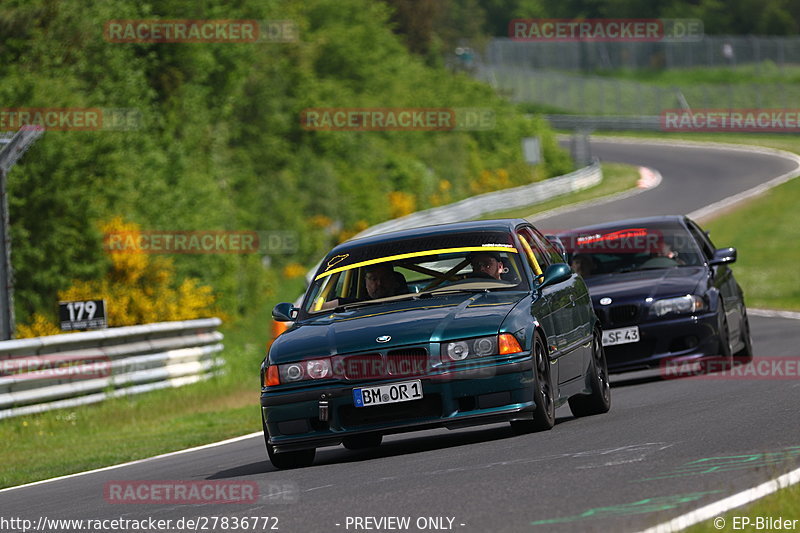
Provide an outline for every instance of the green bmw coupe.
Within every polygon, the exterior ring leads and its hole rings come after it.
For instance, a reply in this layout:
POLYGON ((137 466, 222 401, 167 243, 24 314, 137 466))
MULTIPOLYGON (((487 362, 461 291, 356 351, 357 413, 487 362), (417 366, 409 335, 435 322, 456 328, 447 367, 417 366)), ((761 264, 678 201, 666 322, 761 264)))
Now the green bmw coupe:
POLYGON ((311 465, 318 447, 342 445, 350 449, 380 446, 383 435, 437 427, 456 428, 509 421, 517 434, 553 428, 555 408, 568 402, 575 417, 603 413, 610 409, 610 390, 600 327, 583 280, 564 263, 562 255, 526 220, 493 220, 429 226, 353 240, 335 247, 321 263, 298 309, 288 302, 276 305, 273 318, 294 323, 273 342, 261 368, 261 402, 263 427, 269 459, 277 469, 311 465))

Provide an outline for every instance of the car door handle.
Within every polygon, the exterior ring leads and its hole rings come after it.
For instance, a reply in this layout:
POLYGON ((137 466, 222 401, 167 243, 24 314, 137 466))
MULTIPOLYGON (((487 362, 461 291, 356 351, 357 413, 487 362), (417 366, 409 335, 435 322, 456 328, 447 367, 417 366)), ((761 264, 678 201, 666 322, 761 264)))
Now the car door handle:
POLYGON ((575 297, 573 294, 570 294, 570 305, 571 307, 575 307, 576 304, 575 297))

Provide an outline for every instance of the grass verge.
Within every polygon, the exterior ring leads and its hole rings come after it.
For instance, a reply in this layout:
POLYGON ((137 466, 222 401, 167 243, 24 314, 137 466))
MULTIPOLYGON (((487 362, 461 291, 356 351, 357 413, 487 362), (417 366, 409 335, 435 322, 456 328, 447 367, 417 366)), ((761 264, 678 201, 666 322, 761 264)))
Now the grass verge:
POLYGON ((800 485, 793 485, 741 508, 735 509, 720 516, 724 522, 719 522, 719 517, 696 525, 686 529, 687 533, 700 533, 746 531, 777 531, 781 530, 796 531, 800 522, 795 522, 794 527, 773 528, 764 526, 757 528, 757 521, 759 517, 785 520, 800 519, 800 485), (717 525, 722 525, 722 528, 715 526, 714 520, 717 520, 717 525), (749 524, 743 521, 749 519, 749 524))
POLYGON ((480 220, 503 218, 522 218, 567 205, 600 198, 626 191, 635 187, 639 177, 638 167, 619 163, 602 163, 603 180, 600 184, 576 193, 560 196, 544 202, 518 208, 490 213, 476 219, 480 220))
POLYGON ((591 74, 608 78, 638 81, 666 86, 688 86, 700 84, 716 84, 720 85, 743 84, 787 83, 792 84, 800 82, 800 67, 792 66, 779 67, 770 61, 726 67, 711 67, 707 66, 688 68, 652 69, 633 69, 599 70, 591 74))
POLYGON ((225 349, 223 355, 226 360, 225 374, 194 385, 109 400, 98 404, 0 420, 0 453, 6 465, 0 471, 0 488, 11 486, 120 463, 221 440, 261 430, 259 414, 259 367, 270 332, 271 308, 276 300, 293 300, 304 288, 302 278, 283 283, 276 291, 275 297, 264 303, 257 312, 223 328, 225 349))

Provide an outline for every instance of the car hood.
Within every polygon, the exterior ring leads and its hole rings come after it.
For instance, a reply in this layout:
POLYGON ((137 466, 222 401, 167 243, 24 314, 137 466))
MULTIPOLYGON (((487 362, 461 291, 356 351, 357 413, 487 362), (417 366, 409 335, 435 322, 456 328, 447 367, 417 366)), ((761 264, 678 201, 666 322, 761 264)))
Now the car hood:
POLYGON ((599 299, 607 297, 613 299, 642 299, 651 298, 655 299, 679 295, 696 293, 697 287, 707 282, 708 275, 705 267, 684 267, 657 269, 593 276, 585 279, 588 288, 592 297, 593 303, 597 304, 599 299))
POLYGON ((505 317, 529 293, 511 292, 491 292, 475 294, 462 293, 438 296, 416 300, 390 302, 359 307, 339 313, 332 313, 297 324, 276 339, 270 350, 269 358, 272 364, 294 361, 311 357, 322 357, 357 352, 384 350, 402 346, 417 345, 454 339, 497 334, 505 317), (390 336, 390 341, 378 343, 376 338, 390 336))

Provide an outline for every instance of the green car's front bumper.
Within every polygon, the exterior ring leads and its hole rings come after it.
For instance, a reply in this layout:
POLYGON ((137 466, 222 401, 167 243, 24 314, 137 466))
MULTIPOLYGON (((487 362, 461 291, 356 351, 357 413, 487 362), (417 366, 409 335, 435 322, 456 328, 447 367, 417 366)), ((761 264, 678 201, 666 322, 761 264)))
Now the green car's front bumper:
POLYGON ((281 390, 262 389, 261 397, 262 415, 268 435, 268 442, 279 452, 338 445, 345 437, 368 433, 389 434, 440 427, 455 428, 516 420, 531 419, 534 406, 532 390, 533 366, 529 352, 515 355, 514 361, 433 374, 403 378, 315 385, 303 389, 281 390), (353 389, 417 380, 422 382, 423 395, 421 399, 376 406, 354 407, 353 389))

